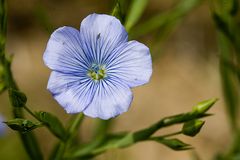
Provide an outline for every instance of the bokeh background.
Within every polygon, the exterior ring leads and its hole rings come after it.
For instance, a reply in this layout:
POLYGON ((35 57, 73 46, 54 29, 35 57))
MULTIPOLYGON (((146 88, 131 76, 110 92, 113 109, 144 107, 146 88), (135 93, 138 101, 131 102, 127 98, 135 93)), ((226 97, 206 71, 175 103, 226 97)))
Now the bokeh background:
MULTIPOLYGON (((208 2, 204 1, 192 10, 172 29, 170 34, 162 41, 156 42, 153 37, 154 33, 140 37, 137 40, 144 43, 150 47, 154 62, 153 69, 153 74, 150 83, 133 89, 134 95, 134 99, 130 110, 122 115, 114 119, 114 122, 111 128, 112 132, 121 131, 133 131, 144 128, 166 116, 189 111, 197 102, 214 97, 219 98, 219 102, 209 111, 215 115, 206 118, 206 122, 200 134, 193 138, 179 136, 182 140, 193 145, 195 149, 188 151, 174 151, 160 144, 153 142, 146 142, 140 143, 125 149, 112 150, 98 157, 97 160, 160 160, 193 160, 196 154, 204 160, 211 159, 216 153, 225 151, 231 142, 230 128, 229 123, 224 106, 219 69, 219 58, 216 37, 216 29, 211 14, 208 2)), ((78 28, 83 18, 92 13, 106 13, 110 15, 114 2, 109 0, 74 0, 70 1, 64 0, 8 0, 8 22, 7 45, 6 49, 8 53, 14 55, 13 65, 12 67, 14 76, 20 88, 28 96, 28 106, 33 110, 43 110, 56 114, 64 123, 71 117, 61 108, 46 89, 48 79, 50 71, 44 64, 42 58, 44 51, 52 29, 66 25, 78 28)), ((7 160, 17 159, 22 160, 28 159, 27 157, 16 132, 12 131, 8 129, 4 137, 0 137, 0 159, 7 160)), ((157 13, 165 12, 171 8, 178 0, 171 0, 167 1, 161 0, 150 0, 139 23, 157 13)), ((38 128, 35 132, 40 140, 41 148, 47 158, 51 148, 57 140, 44 128, 38 128)), ((5 119, 11 119, 11 107, 9 103, 7 93, 0 95, 0 113, 5 116, 5 119)), ((86 118, 79 134, 86 142, 90 137, 95 123, 93 119, 86 118)), ((159 131, 155 134, 162 134, 172 131, 176 131, 180 126, 176 126, 159 131)))

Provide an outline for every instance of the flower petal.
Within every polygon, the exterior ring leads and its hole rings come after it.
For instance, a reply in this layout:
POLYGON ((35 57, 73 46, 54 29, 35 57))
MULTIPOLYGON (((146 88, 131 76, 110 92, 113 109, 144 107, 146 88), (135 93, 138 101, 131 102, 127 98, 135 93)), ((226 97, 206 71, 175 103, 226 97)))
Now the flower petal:
POLYGON ((128 38, 127 32, 119 20, 112 16, 107 15, 103 14, 92 14, 88 16, 81 22, 80 30, 82 49, 83 47, 84 52, 90 54, 93 59, 95 63, 101 64, 103 60, 103 57, 107 57, 105 56, 111 53, 116 47, 125 42, 127 42, 128 38))
POLYGON ((116 116, 122 113, 127 111, 132 101, 133 97, 132 93, 130 89, 127 85, 122 84, 118 79, 107 79, 109 80, 105 80, 99 81, 94 97, 92 101, 89 105, 83 112, 87 115, 94 118, 98 117, 99 118, 104 119, 108 119, 116 116))
POLYGON ((88 64, 88 56, 84 54, 83 50, 81 49, 80 40, 80 35, 79 31, 71 27, 61 27, 53 32, 48 42, 43 58, 45 63, 50 69, 61 72, 66 73, 78 72, 84 70, 86 70, 90 64, 88 64))
POLYGON ((58 103, 65 109, 67 113, 77 113, 83 111, 89 104, 91 102, 96 89, 94 82, 89 79, 85 78, 85 79, 78 76, 76 76, 68 74, 64 74, 59 72, 53 71, 51 74, 49 79, 47 88, 52 94, 58 103))
POLYGON ((145 84, 145 83, 149 82, 152 72, 152 62, 150 52, 148 47, 143 44, 136 41, 129 41, 129 42, 122 45, 115 49, 113 53, 109 56, 106 62, 107 70, 107 75, 110 77, 114 77, 119 78, 123 81, 130 87, 134 87, 145 84))

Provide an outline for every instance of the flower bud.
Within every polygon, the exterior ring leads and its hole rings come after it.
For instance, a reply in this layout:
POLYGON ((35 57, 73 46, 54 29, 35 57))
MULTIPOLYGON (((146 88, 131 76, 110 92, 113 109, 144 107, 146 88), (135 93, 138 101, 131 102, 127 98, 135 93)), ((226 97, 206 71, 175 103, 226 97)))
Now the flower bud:
POLYGON ((3 123, 7 124, 11 129, 24 133, 28 132, 38 127, 39 127, 39 125, 32 122, 28 120, 19 118, 15 118, 17 119, 10 120, 6 122, 3 123))
POLYGON ((202 114, 209 110, 215 103, 218 99, 214 98, 215 99, 211 99, 203 101, 199 103, 193 108, 193 112, 198 114, 202 114))
POLYGON ((201 129, 205 122, 201 120, 194 120, 184 123, 182 130, 182 133, 185 135, 193 137, 200 132, 201 129))

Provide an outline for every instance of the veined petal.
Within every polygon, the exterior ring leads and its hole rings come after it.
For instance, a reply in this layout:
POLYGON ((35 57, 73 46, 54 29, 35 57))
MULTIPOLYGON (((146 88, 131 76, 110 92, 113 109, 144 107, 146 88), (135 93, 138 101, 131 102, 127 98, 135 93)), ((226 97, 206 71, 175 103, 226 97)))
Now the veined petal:
POLYGON ((89 62, 89 57, 85 54, 81 48, 80 43, 80 32, 77 30, 71 27, 61 27, 53 32, 48 42, 43 58, 45 63, 50 69, 61 72, 65 73, 69 73, 78 72, 83 70, 87 70, 88 66, 90 65, 89 62))
POLYGON ((103 119, 107 119, 112 118, 122 113, 127 111, 132 101, 133 97, 132 93, 129 87, 126 85, 122 83, 117 79, 107 79, 109 80, 104 80, 99 82, 93 99, 92 101, 87 108, 83 111, 85 115, 95 118, 97 117, 103 119))
POLYGON ((145 84, 149 81, 152 73, 152 62, 150 52, 148 47, 143 44, 136 41, 129 41, 129 42, 122 45, 115 49, 113 53, 109 56, 106 62, 107 69, 107 73, 109 77, 115 77, 120 79, 126 83, 129 87, 133 87, 145 84))
POLYGON ((96 89, 94 82, 87 78, 81 78, 81 77, 68 74, 61 73, 59 72, 53 71, 50 76, 48 83, 48 89, 52 94, 58 103, 65 109, 67 113, 77 113, 83 111, 89 104, 92 100, 93 96, 95 92, 95 87, 96 89))
POLYGON ((82 48, 84 52, 89 54, 93 58, 94 62, 100 64, 104 61, 104 57, 108 57, 105 55, 111 54, 111 53, 116 47, 125 42, 127 42, 128 38, 128 35, 125 29, 119 20, 112 16, 107 15, 103 14, 91 14, 84 19, 81 24, 80 29, 81 40, 82 48))

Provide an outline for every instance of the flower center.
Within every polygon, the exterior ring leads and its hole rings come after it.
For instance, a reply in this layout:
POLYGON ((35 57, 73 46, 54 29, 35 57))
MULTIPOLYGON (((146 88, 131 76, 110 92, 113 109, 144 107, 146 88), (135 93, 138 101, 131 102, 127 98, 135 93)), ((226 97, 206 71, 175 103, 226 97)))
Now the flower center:
POLYGON ((100 80, 106 77, 107 76, 106 71, 106 69, 104 65, 92 64, 91 70, 90 68, 87 74, 89 77, 96 81, 100 80))

